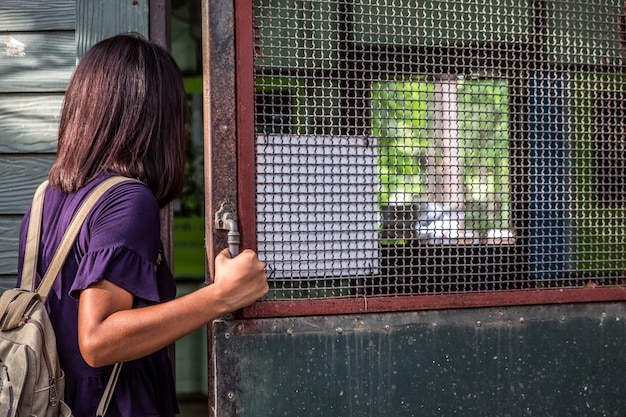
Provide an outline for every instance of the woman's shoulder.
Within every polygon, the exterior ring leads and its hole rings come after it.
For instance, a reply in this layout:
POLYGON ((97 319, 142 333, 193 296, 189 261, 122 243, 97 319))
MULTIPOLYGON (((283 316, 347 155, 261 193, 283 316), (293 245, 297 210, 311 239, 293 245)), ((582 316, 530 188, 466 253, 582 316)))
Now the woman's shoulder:
MULTIPOLYGON (((115 220, 118 224, 129 223, 139 228, 142 224, 150 226, 159 221, 159 209, 157 201, 151 190, 144 183, 130 179, 116 184, 106 191, 94 206, 92 213, 92 220, 98 222, 115 220)), ((83 199, 100 184, 113 176, 111 175, 102 175, 85 187, 83 199)))
MULTIPOLYGON (((83 231, 82 241, 86 249, 87 245, 91 251, 107 248, 115 248, 124 247, 149 259, 158 252, 160 241, 160 211, 155 196, 147 186, 137 181, 128 181, 117 184, 105 192, 92 209, 87 218, 83 231)), ((93 189, 104 180, 99 177, 97 183, 88 185, 93 189)), ((89 190, 84 190, 88 194, 89 190)))
MULTIPOLYGON (((142 182, 128 178, 128 180, 115 184, 104 192, 93 205, 88 216, 88 221, 92 221, 97 218, 106 217, 110 215, 128 217, 134 214, 148 216, 152 213, 158 215, 159 209, 157 201, 151 190, 142 182)), ((105 173, 100 175, 75 192, 68 194, 49 186, 45 193, 44 216, 48 222, 58 223, 58 227, 64 229, 93 191, 106 180, 116 175, 105 173)), ((30 209, 26 212, 25 221, 30 209)))
POLYGON ((113 174, 102 174, 94 180, 84 187, 82 199, 84 199, 101 184, 110 179, 116 177, 119 181, 106 190, 99 201, 103 204, 128 204, 134 208, 148 209, 152 208, 158 210, 158 206, 156 198, 147 185, 140 181, 135 179, 112 175, 113 174))

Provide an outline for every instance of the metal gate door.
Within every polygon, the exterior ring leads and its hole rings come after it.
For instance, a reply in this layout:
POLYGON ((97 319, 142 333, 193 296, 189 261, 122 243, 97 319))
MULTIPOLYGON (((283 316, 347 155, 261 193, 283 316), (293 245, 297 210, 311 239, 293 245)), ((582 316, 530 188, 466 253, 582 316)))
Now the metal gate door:
MULTIPOLYGON (((240 414, 256 415, 251 404, 276 398, 271 369, 254 364, 272 343, 270 335, 351 330, 356 345, 335 345, 332 338, 290 342, 290 365, 306 383, 320 384, 358 371, 343 361, 372 365, 359 354, 385 355, 383 372, 364 375, 367 388, 383 385, 389 394, 400 381, 394 377, 393 355, 421 365, 408 385, 428 380, 422 348, 395 349, 408 340, 436 342, 427 337, 440 309, 455 329, 448 331, 469 349, 481 349, 489 331, 477 329, 476 322, 504 328, 512 323, 491 318, 531 316, 551 323, 546 327, 526 326, 511 334, 537 343, 556 342, 559 323, 567 323, 571 332, 590 315, 613 319, 610 347, 623 341, 621 302, 626 298, 625 86, 626 20, 623 4, 615 0, 563 1, 298 0, 205 1, 208 95, 207 108, 211 186, 206 206, 216 210, 226 200, 236 206, 243 245, 256 249, 269 267, 271 291, 265 299, 213 327, 215 386, 223 376, 229 382, 215 391, 215 403, 240 414), (298 366, 297 355, 312 355, 330 368, 321 370, 298 366), (250 366, 250 376, 222 374, 227 368, 245 373, 250 366), (409 333, 384 333, 388 329, 410 328, 409 333), (338 356, 333 346, 342 346, 347 354, 338 356), (239 392, 261 384, 252 394, 239 392)), ((383 392, 369 391, 379 403, 342 399, 335 387, 335 409, 319 406, 329 415, 371 415, 390 411, 391 404, 381 400, 383 392)), ((508 365, 501 360, 520 357, 510 338, 495 368, 465 367, 497 378, 508 365)), ((620 390, 600 399, 596 410, 610 415, 624 411, 620 390)), ((509 374, 511 385, 489 388, 490 395, 518 384, 534 384, 532 398, 547 386, 516 372, 509 374)), ((487 408, 484 396, 469 407, 493 415, 525 415, 521 408, 487 408)), ((391 409, 393 415, 423 415, 400 401, 391 409)), ((209 228, 214 249, 225 246, 225 233, 209 228)), ((558 382, 569 390, 576 371, 569 367, 558 382)), ((581 352, 564 348, 553 360, 570 361, 581 352)), ((314 408, 303 407, 293 415, 317 415, 314 408)), ((461 381, 450 374, 450 387, 461 381)), ((558 334, 571 341, 570 332, 558 334)))

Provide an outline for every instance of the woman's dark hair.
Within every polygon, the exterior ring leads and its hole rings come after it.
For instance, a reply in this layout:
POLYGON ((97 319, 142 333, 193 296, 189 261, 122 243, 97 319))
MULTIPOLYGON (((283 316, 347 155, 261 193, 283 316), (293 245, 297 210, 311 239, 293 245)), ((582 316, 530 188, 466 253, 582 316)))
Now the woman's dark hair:
POLYGON ((180 69, 166 50, 136 34, 123 34, 101 41, 88 50, 78 63, 67 89, 60 118, 57 158, 49 174, 50 184, 67 193, 75 192, 104 171, 139 179, 149 186, 161 207, 172 201, 181 192, 184 180, 187 103, 180 69))

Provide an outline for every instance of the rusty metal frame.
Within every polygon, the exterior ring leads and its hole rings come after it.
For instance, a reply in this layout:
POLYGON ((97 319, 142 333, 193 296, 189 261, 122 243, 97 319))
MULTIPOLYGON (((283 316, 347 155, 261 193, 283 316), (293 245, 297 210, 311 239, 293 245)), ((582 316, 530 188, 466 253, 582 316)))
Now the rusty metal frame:
POLYGON ((255 178, 255 110, 254 77, 254 64, 255 38, 253 16, 253 7, 252 0, 237 0, 235 7, 235 23, 236 33, 235 45, 236 49, 237 125, 238 146, 239 192, 240 227, 242 231, 242 247, 256 249, 257 245, 256 237, 255 178))
POLYGON ((263 318, 297 316, 310 316, 344 314, 354 314, 451 309, 460 309, 482 307, 495 307, 579 303, 622 301, 626 300, 626 287, 614 287, 610 288, 584 288, 540 289, 508 291, 496 291, 485 293, 442 294, 383 297, 341 298, 309 300, 291 300, 260 302, 253 305, 244 310, 244 318, 263 318))
MULTIPOLYGON (((237 189, 237 116, 235 91, 234 4, 235 0, 202 0, 202 46, 204 114, 205 206, 205 240, 207 259, 205 282, 208 284, 214 281, 215 266, 214 261, 216 254, 227 245, 225 233, 216 230, 213 220, 214 213, 219 210, 221 203, 228 202, 234 206, 238 196, 237 189)), ((208 401, 209 415, 215 415, 217 405, 213 393, 216 392, 215 367, 215 356, 214 347, 209 332, 208 336, 208 401)))
POLYGON ((213 282, 214 272, 214 259, 217 253, 226 246, 226 234, 216 230, 212 220, 221 203, 230 202, 234 207, 238 197, 237 186, 238 181, 237 160, 237 118, 235 88, 235 56, 234 41, 235 37, 233 0, 222 0, 214 1, 202 0, 203 54, 204 133, 205 175, 205 210, 206 248, 208 265, 206 279, 207 283, 213 282))

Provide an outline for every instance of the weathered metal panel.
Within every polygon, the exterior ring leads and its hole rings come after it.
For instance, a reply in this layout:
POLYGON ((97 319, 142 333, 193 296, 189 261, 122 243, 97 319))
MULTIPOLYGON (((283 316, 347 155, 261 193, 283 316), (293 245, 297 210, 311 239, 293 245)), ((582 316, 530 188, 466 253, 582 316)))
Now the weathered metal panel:
POLYGON ((0 96, 0 153, 52 153, 56 151, 56 143, 59 117, 63 99, 63 94, 8 94, 0 96))
POLYGON ((0 215, 20 215, 24 213, 31 201, 34 192, 39 184, 46 178, 54 160, 54 155, 47 155, 6 155, 0 158, 0 189, 0 195, 2 198, 0 205, 0 215))
MULTIPOLYGON (((224 1, 203 1, 203 25, 205 32, 203 39, 203 60, 204 94, 206 98, 204 103, 205 149, 206 158, 205 163, 205 202, 207 222, 206 228, 207 254, 209 262, 208 281, 212 281, 213 262, 215 255, 226 246, 226 232, 216 230, 212 221, 214 214, 223 202, 228 202, 235 207, 238 201, 237 186, 238 173, 237 160, 237 131, 235 83, 235 51, 234 5, 232 0, 224 1)), ((251 231, 241 231, 242 235, 255 232, 251 231)))
POLYGON ((81 56, 94 44, 103 39, 120 33, 131 32, 136 32, 149 37, 149 0, 112 0, 108 1, 94 0, 82 0, 76 2, 76 35, 77 57, 81 56))
POLYGON ((66 32, 24 33, 17 32, 0 34, 0 93, 11 92, 64 92, 76 62, 76 58, 74 42, 74 31, 66 32))
POLYGON ((622 382, 626 369, 623 352, 626 341, 626 306, 622 303, 590 303, 582 304, 412 312, 363 315, 220 321, 213 323, 212 330, 216 385, 216 416, 378 416, 382 415, 405 416, 616 416, 626 415, 626 385, 622 382))
POLYGON ((19 230, 22 218, 21 216, 0 217, 0 275, 17 275, 17 258, 19 238, 19 230))
POLYGON ((2 4, 0 7, 0 32, 13 31, 65 30, 73 30, 75 27, 75 0, 2 0, 2 4))

